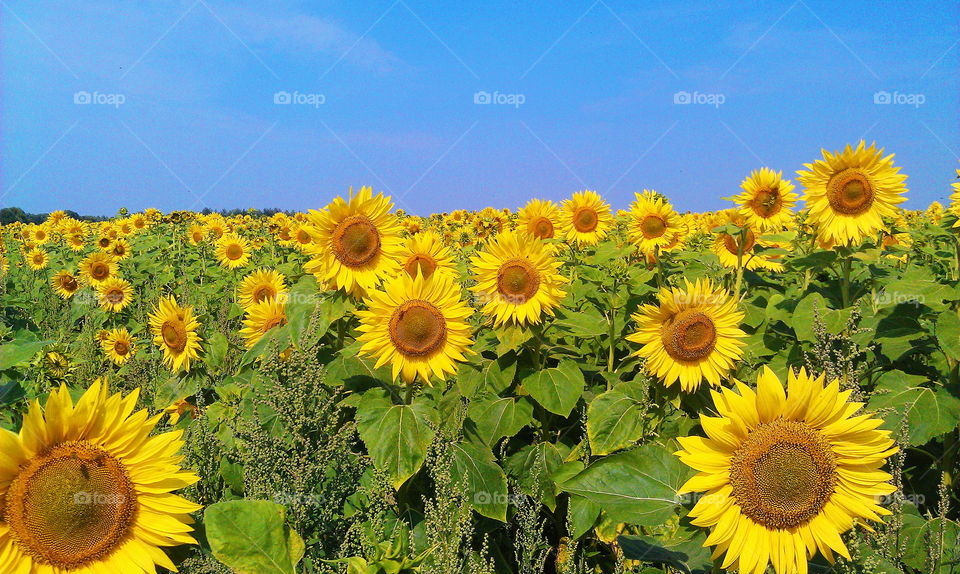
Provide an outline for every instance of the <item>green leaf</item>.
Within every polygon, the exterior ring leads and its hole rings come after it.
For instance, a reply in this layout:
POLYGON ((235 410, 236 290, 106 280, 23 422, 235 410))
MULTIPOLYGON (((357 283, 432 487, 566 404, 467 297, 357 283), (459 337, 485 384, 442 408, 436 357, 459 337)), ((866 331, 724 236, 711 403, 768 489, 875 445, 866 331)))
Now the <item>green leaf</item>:
POLYGON ((202 360, 212 372, 218 372, 223 365, 228 348, 228 341, 226 336, 222 333, 218 331, 211 335, 202 360))
POLYGON ((926 377, 911 375, 898 371, 890 371, 881 377, 867 405, 870 410, 884 410, 880 415, 885 420, 881 428, 891 430, 896 435, 903 424, 907 427, 909 445, 921 445, 933 438, 944 434, 954 428, 960 418, 960 400, 943 389, 934 390, 920 385, 928 381, 926 377))
POLYGON ((30 341, 25 341, 19 339, 0 345, 0 370, 5 370, 17 366, 30 360, 47 345, 53 342, 52 340, 30 341))
POLYGON ((489 518, 505 522, 508 498, 508 489, 505 475, 501 467, 497 464, 491 450, 468 443, 452 444, 453 460, 452 476, 456 484, 466 479, 471 502, 475 510, 480 514, 489 518))
POLYGON ((597 455, 606 455, 631 445, 641 437, 644 411, 644 384, 627 382, 618 385, 612 389, 594 398, 588 406, 586 427, 592 454, 597 455))
POLYGON ((802 270, 806 269, 827 267, 836 260, 837 256, 836 251, 818 251, 813 253, 789 259, 788 264, 791 268, 802 270))
POLYGON ((601 511, 601 507, 592 501, 584 497, 571 494, 569 498, 568 513, 568 519, 571 531, 571 535, 574 539, 578 539, 591 529, 594 525, 601 511))
POLYGON ((818 316, 829 333, 836 334, 842 331, 846 324, 850 314, 850 309, 840 311, 830 309, 826 299, 818 293, 811 293, 802 299, 797 305, 793 312, 791 324, 799 340, 804 341, 816 341, 816 336, 814 330, 816 316, 818 316))
POLYGON ((357 407, 357 421, 359 433, 377 469, 386 473, 396 490, 420 469, 426 458, 427 450, 435 434, 434 427, 439 420, 435 408, 422 402, 416 402, 412 405, 394 405, 384 389, 374 388, 366 392, 357 407))
POLYGON ((270 501, 250 500, 238 500, 218 503, 208 506, 204 513, 204 522, 207 538, 215 557, 240 574, 254 574, 269 572, 294 574, 304 550, 304 543, 298 534, 285 525, 285 508, 270 501))
POLYGON ((552 325, 576 337, 587 338, 602 336, 606 335, 608 331, 608 320, 597 310, 593 306, 588 306, 583 309, 578 311, 564 312, 558 312, 557 316, 552 325))
POLYGON ((659 445, 649 444, 633 450, 604 457, 590 465, 576 476, 559 484, 561 490, 587 498, 597 504, 616 522, 627 522, 645 526, 659 525, 670 519, 679 504, 676 492, 693 472, 676 458, 669 449, 659 445))
POLYGON ((710 574, 713 570, 713 563, 710 548, 702 546, 707 537, 703 533, 698 533, 690 540, 669 544, 662 542, 651 536, 618 536, 618 542, 626 559, 669 565, 687 574, 710 574))
POLYGON ((514 355, 502 356, 495 360, 481 359, 479 363, 468 363, 461 366, 458 371, 457 378, 457 384, 462 396, 472 398, 486 390, 495 395, 500 393, 511 386, 517 368, 517 364, 514 355))
POLYGON ((960 320, 956 313, 948 312, 939 314, 935 326, 935 331, 938 342, 940 346, 948 356, 955 360, 960 360, 960 320))
POLYGON ((583 374, 575 360, 564 360, 556 367, 537 372, 523 379, 523 387, 537 402, 550 412, 567 417, 580 399, 585 385, 583 374))
POLYGON ((533 405, 530 400, 522 397, 518 400, 510 397, 501 398, 486 395, 470 402, 468 409, 469 420, 475 425, 473 431, 481 441, 488 445, 492 445, 502 437, 512 437, 533 420, 533 405))

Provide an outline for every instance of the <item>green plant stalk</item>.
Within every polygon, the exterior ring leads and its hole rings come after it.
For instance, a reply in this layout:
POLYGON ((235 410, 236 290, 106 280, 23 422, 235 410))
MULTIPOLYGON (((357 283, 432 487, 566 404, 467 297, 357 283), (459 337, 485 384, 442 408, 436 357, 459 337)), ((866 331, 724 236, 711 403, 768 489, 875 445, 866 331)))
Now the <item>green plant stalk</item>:
POLYGON ((747 228, 742 228, 737 243, 737 263, 736 276, 733 294, 734 296, 734 300, 739 301, 740 297, 740 292, 743 276, 743 264, 744 246, 747 228))
POLYGON ((850 305, 850 279, 852 267, 852 256, 845 256, 842 262, 842 271, 840 275, 841 287, 842 308, 847 309, 850 305))

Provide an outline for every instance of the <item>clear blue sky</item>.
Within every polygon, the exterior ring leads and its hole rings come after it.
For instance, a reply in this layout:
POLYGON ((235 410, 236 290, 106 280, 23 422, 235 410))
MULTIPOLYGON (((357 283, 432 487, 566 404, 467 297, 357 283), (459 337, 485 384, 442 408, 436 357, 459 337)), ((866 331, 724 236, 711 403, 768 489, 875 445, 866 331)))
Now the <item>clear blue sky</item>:
POLYGON ((667 194, 679 210, 717 209, 751 169, 766 165, 789 175, 819 156, 821 147, 834 149, 864 137, 888 148, 907 174, 912 208, 947 198, 960 152, 960 9, 957 2, 719 2, 715 0, 663 3, 610 0, 558 2, 428 2, 421 0, 326 2, 191 0, 86 1, 0 0, 2 87, 0 170, 1 204, 38 212, 67 208, 86 214, 112 214, 120 207, 174 209, 273 207, 302 210, 321 207, 350 186, 370 185, 393 195, 399 206, 420 214, 459 208, 518 207, 531 197, 561 199, 582 188, 597 189, 617 207, 626 207, 635 192, 647 187, 667 194), (502 103, 474 104, 478 91, 498 92, 502 103), (298 93, 302 103, 275 104, 276 92, 298 93), (879 90, 904 103, 875 104, 879 90), (678 91, 706 103, 675 104, 678 91))

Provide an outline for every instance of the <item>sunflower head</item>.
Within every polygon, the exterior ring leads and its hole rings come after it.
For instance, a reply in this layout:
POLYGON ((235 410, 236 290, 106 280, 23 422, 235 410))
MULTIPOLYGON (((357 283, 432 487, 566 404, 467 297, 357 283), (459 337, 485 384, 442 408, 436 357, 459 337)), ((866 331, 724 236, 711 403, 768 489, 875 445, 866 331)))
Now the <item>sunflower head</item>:
POLYGON ((160 299, 156 308, 150 316, 150 324, 155 344, 162 350, 164 363, 174 372, 182 370, 189 372, 191 360, 197 360, 201 339, 196 331, 200 323, 193 317, 193 308, 189 306, 180 307, 172 296, 167 296, 160 299))
POLYGON ((266 298, 245 308, 246 316, 244 320, 244 328, 239 332, 245 338, 247 348, 251 347, 258 341, 271 329, 286 324, 285 303, 275 298, 266 298))
POLYGON ((867 148, 862 140, 855 149, 848 145, 842 152, 830 152, 823 150, 823 159, 805 165, 807 171, 798 171, 798 179, 805 189, 804 199, 819 238, 841 245, 859 244, 864 237, 873 235, 877 231, 884 228, 883 217, 894 217, 897 213, 897 205, 905 201, 905 175, 899 173, 900 168, 893 166, 893 154, 883 157, 883 149, 877 149, 875 143, 867 148))
POLYGON ((406 273, 401 273, 385 283, 383 290, 371 291, 367 303, 368 309, 357 313, 361 321, 359 341, 363 342, 361 353, 377 357, 376 368, 390 362, 394 380, 400 378, 409 385, 419 376, 422 383, 429 384, 433 378, 442 380, 456 372, 456 361, 464 361, 472 341, 470 335, 471 329, 466 320, 473 312, 460 298, 460 290, 451 275, 436 273, 427 278, 418 272, 413 278, 406 273))
POLYGON ((241 306, 246 308, 254 304, 267 300, 273 300, 284 301, 288 293, 284 275, 274 270, 258 269, 243 279, 238 286, 238 299, 241 306))
POLYGON ((113 362, 118 365, 124 364, 135 352, 135 347, 133 339, 129 332, 126 328, 109 330, 104 337, 100 340, 101 347, 106 356, 113 362))
POLYGON ((782 172, 776 172, 768 168, 764 167, 759 170, 752 171, 749 177, 745 178, 741 184, 742 193, 735 198, 740 213, 745 218, 747 225, 760 231, 784 229, 793 217, 792 209, 797 199, 797 195, 793 193, 794 185, 788 180, 782 180, 782 172))
POLYGON ((518 212, 517 227, 519 231, 540 239, 551 239, 555 237, 564 237, 567 232, 562 221, 560 207, 553 202, 548 200, 532 199, 518 212))
POLYGON ((57 295, 64 299, 69 299, 80 289, 81 285, 79 281, 73 274, 66 270, 62 270, 53 276, 51 280, 51 284, 57 295))
POLYGON ((737 310, 736 303, 724 289, 715 286, 708 280, 691 283, 685 280, 686 288, 662 288, 658 295, 658 305, 644 304, 632 317, 637 324, 638 331, 627 336, 627 340, 643 345, 634 354, 646 359, 645 368, 669 386, 679 382, 681 389, 686 392, 696 391, 704 379, 713 385, 718 385, 742 354, 746 334, 738 327, 745 314, 737 310))
POLYGON ((567 231, 567 239, 580 245, 593 245, 600 241, 608 232, 614 223, 609 204, 604 201, 599 194, 593 191, 575 192, 572 197, 562 202, 562 222, 567 231))
POLYGON ((97 296, 101 307, 107 311, 115 313, 120 311, 127 307, 131 302, 133 297, 133 289, 131 284, 127 280, 117 277, 112 277, 96 285, 97 296))
POLYGON ((229 269, 236 269, 244 266, 249 262, 251 247, 249 242, 244 238, 234 233, 226 233, 221 236, 216 245, 215 255, 220 265, 229 269))
POLYGON ((635 193, 636 198, 631 206, 628 233, 631 242, 643 253, 653 252, 659 248, 663 248, 677 240, 678 234, 681 230, 680 225, 680 218, 665 199, 652 191, 645 190, 641 193, 635 193))
POLYGON ((540 323, 543 314, 553 315, 555 309, 566 294, 562 287, 568 280, 559 273, 560 265, 549 246, 531 235, 511 231, 498 234, 485 249, 470 259, 477 284, 470 288, 484 304, 483 311, 493 316, 495 325, 511 323, 520 325, 540 323))
POLYGON ((304 266, 307 271, 313 273, 321 284, 331 284, 355 297, 363 297, 366 291, 375 287, 386 278, 395 275, 398 270, 402 240, 400 236, 401 227, 396 217, 389 212, 392 207, 389 199, 381 194, 373 195, 370 187, 364 187, 355 195, 351 189, 349 200, 338 197, 322 211, 310 210, 309 218, 313 243, 305 248, 314 257, 304 266))
POLYGON ((86 282, 94 286, 98 285, 112 277, 116 276, 118 269, 118 265, 116 259, 110 254, 103 252, 96 252, 87 256, 80 264, 80 272, 86 282))
POLYGON ((198 481, 198 476, 179 467, 180 432, 149 436, 160 416, 149 418, 145 412, 133 413, 139 394, 135 391, 126 397, 108 395, 106 385, 96 380, 74 405, 66 385, 51 393, 43 410, 37 400, 31 405, 19 435, 0 428, 0 442, 4 456, 0 460, 0 570, 6 572, 155 572, 155 565, 176 569, 160 547, 196 543, 189 533, 190 513, 202 508, 170 492, 198 481))
POLYGON ((807 572, 807 562, 818 550, 832 563, 834 552, 850 559, 840 535, 851 528, 856 521, 875 520, 890 512, 877 504, 877 497, 892 493, 891 476, 880 470, 886 459, 897 451, 889 431, 874 430, 883 422, 867 415, 854 416, 863 403, 847 403, 851 390, 840 392, 838 379, 825 386, 823 374, 815 379, 804 371, 789 373, 787 391, 773 372, 765 367, 759 377, 756 392, 738 381, 734 390, 711 391, 718 416, 699 416, 707 437, 680 437, 679 459, 699 472, 680 488, 680 493, 705 492, 689 515, 694 525, 713 529, 705 544, 716 546, 714 557, 726 554, 720 567, 761 574, 770 562, 779 574, 807 572))
POLYGON ((29 267, 33 270, 41 270, 47 267, 49 260, 47 253, 41 249, 36 249, 36 248, 29 251, 26 255, 26 259, 29 267))
POLYGON ((408 238, 400 257, 403 272, 413 277, 419 273, 427 278, 438 272, 443 274, 456 275, 456 268, 450 251, 442 242, 439 236, 432 232, 422 232, 408 238))

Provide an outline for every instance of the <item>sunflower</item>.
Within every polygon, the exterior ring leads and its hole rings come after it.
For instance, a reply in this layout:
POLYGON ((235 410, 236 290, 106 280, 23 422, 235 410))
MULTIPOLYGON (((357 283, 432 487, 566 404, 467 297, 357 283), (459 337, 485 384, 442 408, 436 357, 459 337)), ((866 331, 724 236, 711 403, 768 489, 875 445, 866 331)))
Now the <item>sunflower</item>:
POLYGON ((182 370, 189 372, 190 361, 198 358, 198 353, 202 339, 196 332, 200 324, 193 316, 192 306, 180 307, 171 295, 160 299, 154 312, 150 316, 150 322, 155 344, 162 349, 164 362, 174 372, 182 370))
POLYGON ((31 249, 26 255, 27 262, 30 268, 34 270, 41 270, 46 268, 49 262, 49 258, 46 252, 40 249, 31 249))
POLYGON ((641 193, 635 193, 636 199, 631 205, 628 233, 631 242, 643 253, 650 253, 669 245, 678 243, 681 222, 680 218, 669 203, 652 191, 645 190, 641 193))
POLYGON ((321 284, 330 284, 356 297, 363 297, 366 291, 374 288, 387 278, 397 274, 402 243, 398 219, 389 212, 392 207, 389 198, 379 193, 373 197, 371 188, 364 187, 355 195, 351 189, 349 201, 337 196, 323 211, 311 210, 308 214, 314 241, 306 250, 314 257, 304 266, 306 271, 313 273, 321 284))
POLYGON ((68 271, 62 270, 54 275, 50 282, 57 295, 64 299, 70 299, 80 288, 80 284, 76 277, 68 271))
POLYGON ((609 205, 595 191, 581 191, 573 194, 571 198, 562 202, 561 222, 566 231, 566 239, 582 245, 593 245, 605 237, 614 222, 609 205))
POLYGON ((109 253, 118 261, 124 260, 131 255, 130 248, 130 244, 128 240, 124 238, 121 238, 114 242, 108 250, 109 253))
POLYGON ((412 277, 419 273, 428 279, 435 273, 447 274, 456 277, 457 271, 449 249, 442 242, 439 236, 432 232, 427 231, 409 237, 399 258, 402 264, 402 270, 412 277))
POLYGON ((133 297, 133 289, 130 283, 124 279, 117 277, 112 277, 96 285, 97 295, 101 309, 114 313, 121 311, 129 305, 133 297))
POLYGON ((517 229, 522 232, 533 236, 539 239, 550 239, 556 237, 562 237, 566 235, 566 231, 561 221, 561 212, 559 206, 551 200, 532 199, 518 212, 517 229))
POLYGON ((81 261, 79 269, 81 274, 89 284, 95 286, 112 277, 116 276, 118 267, 115 259, 110 254, 103 252, 96 252, 89 255, 81 261))
POLYGON ((67 236, 67 243, 71 250, 78 252, 83 251, 85 245, 85 241, 83 233, 73 233, 67 236))
POLYGON ((742 355, 746 335, 738 326, 745 314, 736 310, 736 303, 723 288, 715 287, 708 279, 692 284, 685 279, 686 288, 660 289, 657 305, 645 304, 632 316, 638 327, 637 332, 627 336, 627 340, 643 346, 633 354, 646 359, 646 369, 661 379, 667 387, 679 381, 681 389, 685 392, 695 392, 704 379, 716 387, 742 355))
POLYGON ((217 242, 215 251, 215 255, 220 265, 229 269, 236 269, 245 265, 249 262, 251 248, 249 242, 245 239, 234 233, 226 233, 220 237, 217 242))
POLYGON ((789 224, 793 217, 792 209, 798 196, 792 192, 794 185, 788 180, 782 180, 782 172, 776 172, 766 167, 752 171, 749 177, 745 178, 741 184, 742 193, 734 198, 739 208, 739 212, 745 219, 748 226, 762 232, 769 230, 781 230, 789 224))
POLYGON ((766 366, 759 376, 756 392, 736 381, 737 393, 730 389, 712 393, 719 417, 700 415, 700 420, 707 437, 692 436, 678 438, 683 449, 676 453, 683 462, 699 472, 682 486, 679 493, 706 492, 689 514, 694 525, 713 529, 705 544, 715 546, 713 559, 725 554, 721 568, 759 574, 771 563, 778 574, 807 573, 807 561, 819 550, 832 564, 835 553, 851 559, 840 535, 862 520, 879 521, 891 512, 877 504, 878 498, 897 490, 889 482, 891 475, 881 470, 885 460, 898 450, 888 431, 875 430, 883 421, 868 414, 853 416, 864 404, 847 401, 851 391, 840 391, 838 379, 824 387, 824 375, 814 378, 801 369, 799 373, 789 372, 787 393, 776 375, 766 366))
POLYGON ((816 227, 818 236, 841 245, 857 244, 866 236, 870 236, 884 227, 882 216, 894 217, 897 212, 896 206, 907 199, 902 195, 908 190, 905 185, 906 175, 900 174, 899 168, 893 166, 893 154, 883 158, 883 149, 876 149, 875 144, 865 148, 865 142, 861 141, 855 150, 848 145, 842 152, 831 153, 823 150, 824 159, 804 165, 810 171, 798 171, 798 179, 805 189, 804 200, 810 212, 810 220, 816 227))
POLYGON ((248 348, 253 346, 271 329, 286 323, 285 302, 268 297, 245 308, 246 316, 243 322, 245 327, 239 332, 246 340, 245 344, 248 348))
POLYGON ((184 397, 176 401, 164 409, 164 413, 168 414, 168 424, 172 426, 176 425, 184 414, 188 414, 191 419, 195 419, 199 410, 196 405, 188 401, 186 397, 184 397))
POLYGON ((197 245, 204 241, 205 235, 205 230, 201 225, 193 224, 188 228, 187 233, 187 238, 191 245, 197 245))
MULTIPOLYGON (((949 212, 958 218, 952 227, 955 228, 960 228, 960 181, 951 184, 954 191, 953 192, 950 197, 950 201, 949 212)), ((960 178, 960 168, 956 172, 958 178, 960 178)))
POLYGON ((539 324, 543 313, 553 316, 554 308, 558 307, 565 294, 561 286, 568 280, 559 273, 560 263, 553 257, 551 248, 533 236, 512 231, 500 234, 481 252, 470 258, 477 284, 471 288, 484 303, 483 312, 494 316, 494 325, 500 325, 512 322, 521 325, 528 323, 539 324))
POLYGON ((284 302, 288 293, 284 275, 274 270, 258 269, 243 279, 238 286, 238 299, 241 306, 245 308, 265 300, 278 300, 284 302))
POLYGON ((66 385, 50 393, 43 410, 37 400, 31 404, 19 434, 0 428, 0 510, 0 571, 23 573, 104 572, 153 573, 156 564, 173 571, 176 567, 160 547, 197 543, 190 534, 192 520, 189 514, 203 508, 171 492, 199 481, 199 476, 178 466, 182 457, 176 454, 183 444, 180 432, 149 436, 161 415, 149 417, 145 411, 133 412, 139 395, 139 389, 122 398, 121 394, 108 395, 107 385, 97 380, 74 404, 66 385))
POLYGON ((112 329, 100 342, 101 347, 104 352, 111 361, 118 365, 124 364, 135 352, 135 348, 133 339, 126 328, 112 329))
POLYGON ((465 361, 465 354, 471 353, 470 325, 465 321, 474 311, 460 299, 460 288, 451 275, 436 273, 427 279, 419 273, 414 277, 401 273, 384 283, 383 290, 371 290, 367 302, 368 309, 357 312, 360 322, 358 340, 363 342, 360 353, 377 357, 376 368, 390 362, 394 381, 400 378, 409 385, 418 375, 423 384, 430 384, 432 376, 442 381, 457 370, 455 361, 465 361))

